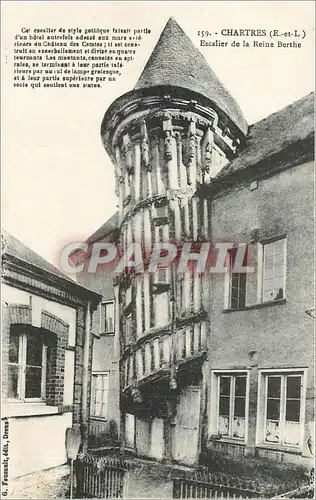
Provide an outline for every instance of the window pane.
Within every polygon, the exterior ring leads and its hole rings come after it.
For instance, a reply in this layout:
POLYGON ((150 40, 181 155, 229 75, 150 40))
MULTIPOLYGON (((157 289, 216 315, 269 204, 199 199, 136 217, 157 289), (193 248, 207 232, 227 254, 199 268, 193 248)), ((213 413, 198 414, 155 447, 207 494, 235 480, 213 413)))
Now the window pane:
POLYGON ((289 398, 293 398, 300 399, 301 393, 301 376, 288 376, 287 379, 287 392, 286 397, 289 398))
POLYGON ((27 365, 40 366, 42 365, 42 341, 40 337, 39 336, 31 335, 27 335, 27 342, 26 363, 27 365))
MULTIPOLYGON (((106 417, 107 403, 108 378, 108 375, 94 375, 93 395, 93 399, 92 414, 99 417, 106 417)), ((130 363, 129 369, 132 370, 132 366, 130 363)), ((126 376, 127 378, 127 373, 126 376)))
POLYGON ((280 398, 281 384, 281 377, 277 376, 278 377, 268 377, 268 392, 267 394, 269 398, 280 398))
POLYGON ((95 387, 96 391, 100 389, 101 385, 101 380, 99 376, 95 376, 94 378, 95 382, 95 387))
POLYGON ((263 300, 266 301, 273 300, 274 296, 274 290, 272 289, 264 289, 263 294, 263 300))
POLYGON ((19 346, 20 334, 12 333, 10 333, 10 337, 9 354, 9 362, 16 363, 18 363, 19 359, 19 346))
POLYGON ((278 240, 274 242, 275 252, 275 254, 279 254, 283 255, 284 251, 284 247, 286 239, 284 238, 279 240, 278 240))
POLYGON ((231 293, 232 301, 235 300, 239 301, 238 300, 239 292, 239 288, 237 287, 232 286, 231 293))
MULTIPOLYGON (((275 282, 274 277, 270 278, 270 277, 268 278, 265 274, 265 277, 263 285, 265 290, 273 290, 274 284, 275 282)), ((268 274, 271 274, 270 270, 268 274)))
POLYGON ((113 319, 112 317, 109 317, 105 318, 105 332, 113 332, 114 330, 114 324, 113 319))
POLYGON ((284 272, 284 258, 283 254, 279 255, 276 255, 275 260, 274 271, 274 275, 277 276, 283 276, 284 272))
POLYGON ((233 273, 231 277, 231 308, 240 308, 245 306, 245 301, 246 281, 246 276, 243 272, 242 274, 238 273, 233 273))
POLYGON ((274 256, 275 242, 273 242, 271 243, 265 244, 264 247, 265 256, 268 257, 274 256))
POLYGON ((237 417, 245 417, 245 398, 239 397, 235 398, 234 416, 237 417))
POLYGON ((220 377, 220 394, 223 395, 230 395, 230 387, 231 381, 230 377, 226 377, 222 376, 224 377, 220 377))
POLYGON ((167 278, 167 268, 158 267, 157 270, 157 281, 161 283, 167 283, 168 279, 167 278))
POLYGON ((280 414, 280 401, 277 399, 268 399, 267 402, 267 419, 270 420, 279 420, 280 414))
POLYGON ((235 273, 233 273, 232 276, 232 288, 238 288, 239 284, 239 274, 235 273))
POLYGON ((232 296, 231 304, 231 308, 234 309, 238 309, 238 300, 237 298, 233 298, 232 296))
POLYGON ((284 269, 285 264, 284 257, 284 251, 285 239, 282 239, 269 244, 264 245, 264 263, 263 296, 263 301, 275 300, 284 298, 284 269))
POLYGON ((246 292, 245 285, 241 287, 239 295, 239 308, 245 307, 245 302, 246 292))
POLYGON ((219 426, 218 431, 220 434, 225 436, 229 434, 229 417, 225 416, 219 416, 219 426))
POLYGON ((230 402, 230 398, 226 396, 220 396, 219 401, 219 415, 225 416, 229 416, 229 410, 230 402))
POLYGON ((18 398, 18 383, 19 367, 16 365, 10 365, 9 363, 8 368, 8 398, 18 398))
POLYGON ((246 392, 246 377, 242 376, 238 376, 236 377, 235 388, 235 396, 245 396, 246 392))
POLYGON ((102 379, 103 383, 102 382, 103 393, 107 390, 108 382, 108 375, 102 375, 102 379))
POLYGON ((28 398, 40 398, 41 396, 41 380, 42 370, 41 368, 29 367, 27 365, 26 369, 25 378, 25 397, 28 398))
POLYGON ((265 439, 267 442, 278 443, 279 441, 279 433, 280 435, 279 428, 279 422, 271 422, 267 421, 266 424, 266 432, 265 439))
POLYGON ((265 276, 264 274, 265 280, 265 284, 267 284, 267 280, 272 280, 274 276, 274 268, 272 267, 267 267, 266 265, 265 270, 265 276))
POLYGON ((102 417, 106 417, 106 405, 104 402, 102 405, 101 415, 102 417))
POLYGON ((161 206, 156 206, 155 209, 155 214, 157 218, 161 218, 168 217, 168 209, 167 205, 163 205, 161 206))
POLYGON ((104 304, 104 331, 107 332, 113 332, 114 330, 114 304, 112 303, 107 303, 109 304, 104 304))
POLYGON ((244 438, 245 436, 245 418, 236 417, 233 419, 232 428, 233 437, 244 438))
POLYGON ((300 400, 287 400, 286 405, 286 421, 291 422, 299 422, 300 420, 300 400))
POLYGON ((299 445, 301 433, 301 429, 299 423, 291 422, 285 422, 284 433, 284 443, 290 445, 299 445))
POLYGON ((265 254, 265 260, 264 265, 265 263, 265 269, 271 268, 270 269, 274 267, 274 263, 275 261, 273 254, 272 256, 267 256, 266 253, 266 248, 264 248, 265 254))
POLYGON ((112 318, 114 314, 113 315, 114 311, 114 304, 112 303, 107 303, 109 304, 105 304, 105 314, 106 318, 110 317, 112 318))
POLYGON ((100 390, 96 390, 95 395, 95 403, 100 403, 101 401, 101 392, 100 390))

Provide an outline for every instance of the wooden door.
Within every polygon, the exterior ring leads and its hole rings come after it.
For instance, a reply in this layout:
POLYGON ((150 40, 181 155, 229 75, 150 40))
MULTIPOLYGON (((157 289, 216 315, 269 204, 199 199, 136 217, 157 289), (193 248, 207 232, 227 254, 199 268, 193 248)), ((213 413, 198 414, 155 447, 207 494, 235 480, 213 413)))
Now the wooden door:
POLYGON ((187 463, 194 463, 198 461, 199 447, 199 435, 200 413, 200 388, 195 386, 188 386, 181 392, 177 410, 177 423, 174 429, 173 450, 173 458, 176 460, 187 463))

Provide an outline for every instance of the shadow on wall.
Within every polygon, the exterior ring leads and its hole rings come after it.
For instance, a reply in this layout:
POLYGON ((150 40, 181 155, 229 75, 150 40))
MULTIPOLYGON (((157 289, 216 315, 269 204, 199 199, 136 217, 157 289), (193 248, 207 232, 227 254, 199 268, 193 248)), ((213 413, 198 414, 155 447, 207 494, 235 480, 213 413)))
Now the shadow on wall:
POLYGON ((88 444, 89 448, 94 448, 108 446, 118 446, 118 426, 116 420, 104 421, 95 419, 91 419, 89 426, 89 439, 88 444))

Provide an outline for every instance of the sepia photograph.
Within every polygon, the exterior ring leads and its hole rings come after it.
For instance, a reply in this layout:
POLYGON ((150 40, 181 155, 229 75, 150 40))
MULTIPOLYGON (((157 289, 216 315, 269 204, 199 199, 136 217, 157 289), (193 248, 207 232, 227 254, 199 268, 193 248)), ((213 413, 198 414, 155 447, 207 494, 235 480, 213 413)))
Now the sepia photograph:
POLYGON ((311 1, 54 1, 3 1, 1 7, 2 276, 1 291, 1 498, 122 498, 126 499, 253 498, 314 498, 315 382, 314 216, 315 212, 314 123, 315 4, 311 1))

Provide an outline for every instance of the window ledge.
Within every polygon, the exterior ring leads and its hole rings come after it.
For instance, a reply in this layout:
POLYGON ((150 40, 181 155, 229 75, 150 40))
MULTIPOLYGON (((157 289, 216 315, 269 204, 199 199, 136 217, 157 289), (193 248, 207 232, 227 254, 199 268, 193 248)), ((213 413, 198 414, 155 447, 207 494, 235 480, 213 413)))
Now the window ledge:
POLYGON ((234 309, 225 309, 224 308, 223 313, 228 314, 226 313, 241 312, 247 310, 258 309, 273 306, 282 305, 286 303, 286 298, 282 298, 284 299, 279 299, 256 304, 243 307, 244 308, 234 309))
POLYGON ((278 445, 274 444, 264 443, 260 443, 262 444, 257 444, 256 447, 258 449, 267 450, 275 452, 282 452, 289 453, 297 455, 302 455, 302 451, 299 447, 295 446, 278 445))
POLYGON ((238 446, 244 446, 245 448, 246 444, 245 441, 243 439, 228 437, 223 437, 225 436, 220 437, 216 435, 212 435, 209 439, 210 442, 217 442, 223 444, 228 444, 238 446))
POLYGON ((20 417, 31 416, 50 415, 59 413, 58 407, 52 406, 48 406, 43 403, 33 404, 35 403, 8 403, 3 405, 2 410, 2 418, 9 417, 20 417))

